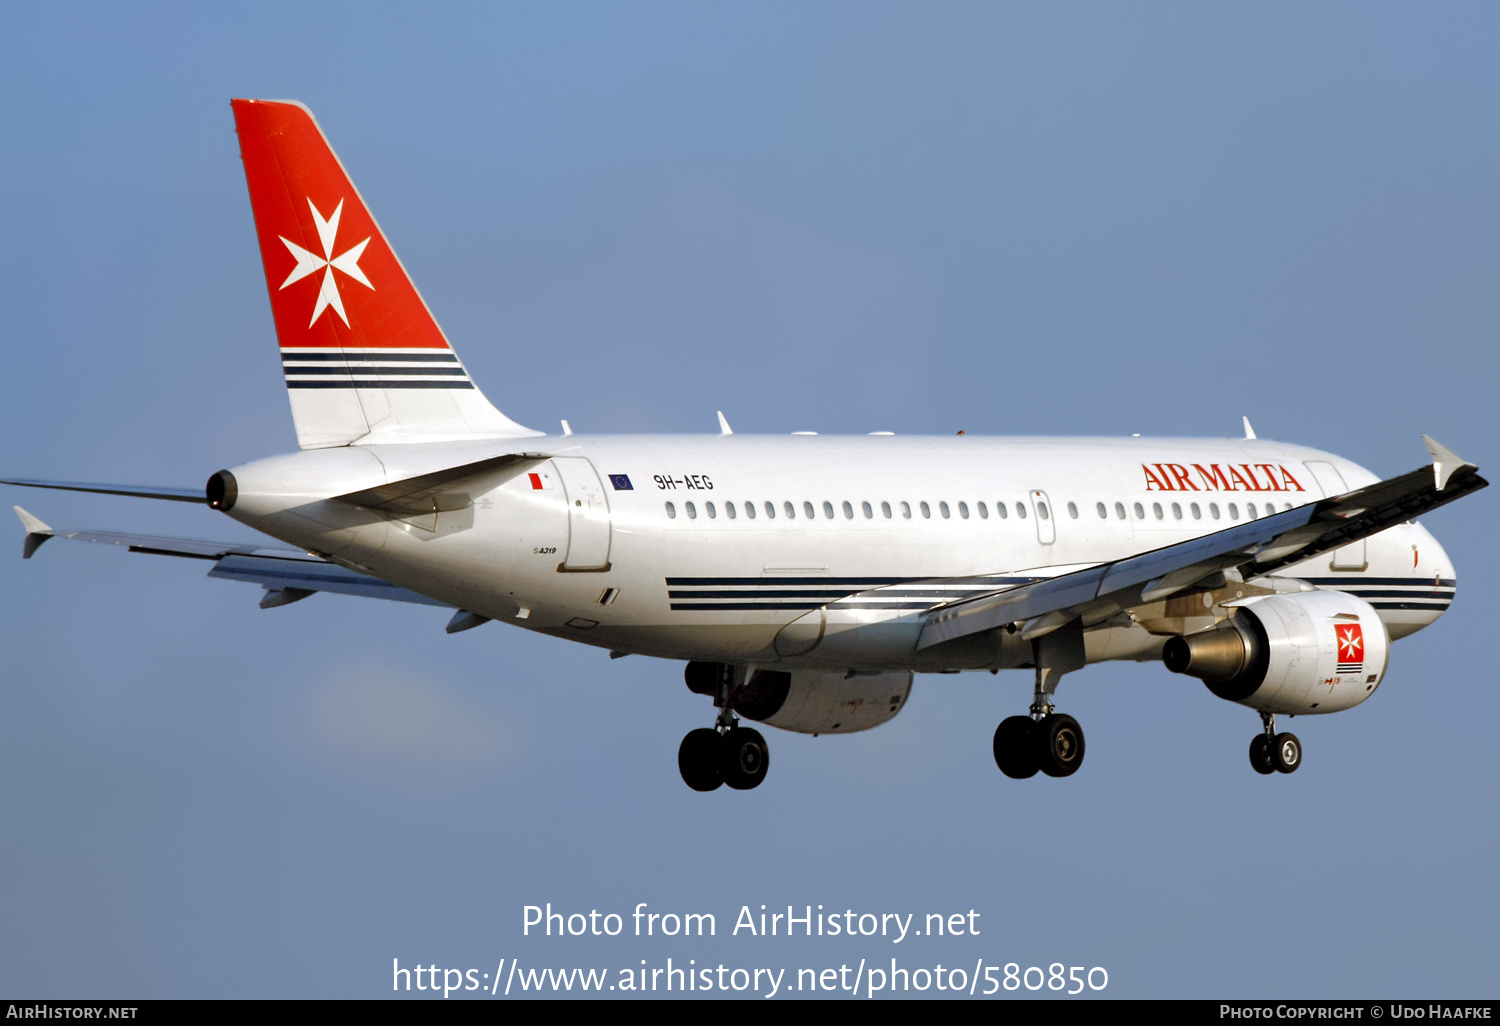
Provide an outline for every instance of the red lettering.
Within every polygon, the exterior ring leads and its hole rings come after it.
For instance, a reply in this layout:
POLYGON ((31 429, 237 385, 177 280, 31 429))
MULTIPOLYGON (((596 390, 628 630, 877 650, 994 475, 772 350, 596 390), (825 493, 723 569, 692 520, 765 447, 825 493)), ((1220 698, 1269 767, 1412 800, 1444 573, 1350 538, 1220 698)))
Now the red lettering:
POLYGON ((1249 482, 1247 486, 1248 490, 1255 491, 1269 490, 1261 486, 1249 464, 1241 464, 1240 467, 1244 469, 1245 473, 1248 477, 1249 482))
POLYGON ((1186 467, 1178 464, 1169 464, 1168 466, 1172 471, 1177 483, 1181 486, 1177 490, 1188 490, 1199 491, 1198 487, 1191 482, 1186 467))
POLYGON ((1192 466, 1197 471, 1204 484, 1205 489, 1212 490, 1223 490, 1227 491, 1234 490, 1217 463, 1211 465, 1212 474, 1197 463, 1192 466))
POLYGON ((1277 482, 1272 466, 1268 464, 1257 464, 1256 467, 1265 471, 1271 484, 1271 490, 1279 491, 1284 490, 1277 482))
POLYGON ((1287 470, 1283 465, 1279 465, 1283 480, 1283 484, 1289 484, 1299 491, 1306 491, 1287 470))
POLYGON ((1244 491, 1256 490, 1248 483, 1243 475, 1231 464, 1229 466, 1229 474, 1233 480, 1238 482, 1240 487, 1236 488, 1232 485, 1229 490, 1246 490, 1244 491))
POLYGON ((1142 468, 1145 475, 1147 491, 1156 490, 1165 491, 1171 489, 1165 485, 1157 476, 1148 465, 1143 464, 1142 468))

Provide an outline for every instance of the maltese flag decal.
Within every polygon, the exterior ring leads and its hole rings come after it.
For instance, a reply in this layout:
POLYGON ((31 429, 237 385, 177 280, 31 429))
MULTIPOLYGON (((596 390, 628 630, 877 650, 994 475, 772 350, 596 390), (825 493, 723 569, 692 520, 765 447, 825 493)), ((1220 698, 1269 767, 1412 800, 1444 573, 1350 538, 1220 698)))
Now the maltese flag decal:
POLYGON ((1361 624, 1337 624, 1335 629, 1337 648, 1337 673, 1357 673, 1362 671, 1364 656, 1364 648, 1361 624))

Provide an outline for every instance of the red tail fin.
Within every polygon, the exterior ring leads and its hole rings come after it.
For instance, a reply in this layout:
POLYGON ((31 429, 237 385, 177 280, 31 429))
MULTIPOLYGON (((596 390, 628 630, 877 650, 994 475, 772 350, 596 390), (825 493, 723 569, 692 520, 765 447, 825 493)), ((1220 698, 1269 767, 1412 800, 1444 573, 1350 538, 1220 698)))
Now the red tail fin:
POLYGON ((364 442, 394 442, 495 435, 535 434, 504 417, 479 394, 309 111, 298 103, 239 99, 232 101, 272 310, 300 441, 304 448, 364 442))

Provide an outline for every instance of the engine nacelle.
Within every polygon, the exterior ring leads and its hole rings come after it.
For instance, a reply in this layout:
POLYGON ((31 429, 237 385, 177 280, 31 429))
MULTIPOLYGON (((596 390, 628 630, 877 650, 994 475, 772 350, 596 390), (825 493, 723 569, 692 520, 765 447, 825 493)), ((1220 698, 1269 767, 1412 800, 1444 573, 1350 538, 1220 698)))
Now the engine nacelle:
POLYGON ((1254 597, 1231 603, 1236 608, 1231 618, 1213 629, 1170 639, 1163 648, 1163 660, 1169 670, 1200 677, 1214 695, 1267 713, 1318 714, 1347 710, 1365 700, 1380 683, 1388 666, 1389 636, 1375 609, 1361 599, 1333 590, 1254 597))
POLYGON ((849 677, 843 672, 808 670, 784 671, 758 670, 735 696, 734 705, 736 711, 747 718, 789 731, 812 734, 859 732, 889 721, 904 707, 911 688, 912 674, 909 670, 849 677))

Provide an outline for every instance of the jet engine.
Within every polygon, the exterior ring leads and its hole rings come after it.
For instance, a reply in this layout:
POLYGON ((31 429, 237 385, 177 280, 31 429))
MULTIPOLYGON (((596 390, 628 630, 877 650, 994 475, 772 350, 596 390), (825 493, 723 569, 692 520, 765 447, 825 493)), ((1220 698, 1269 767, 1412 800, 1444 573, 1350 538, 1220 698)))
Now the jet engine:
POLYGON ((1169 639, 1163 649, 1163 660, 1169 670, 1201 678, 1214 695, 1267 713, 1318 714, 1340 711, 1358 705, 1376 689, 1388 667, 1389 637, 1376 611, 1366 601, 1334 590, 1252 597, 1232 603, 1233 615, 1212 629, 1169 639))
POLYGON ((747 718, 789 731, 812 734, 857 732, 875 727, 893 718, 905 704, 911 688, 912 672, 904 671, 849 676, 845 673, 810 670, 782 671, 758 670, 739 691, 734 698, 734 710, 747 718))

